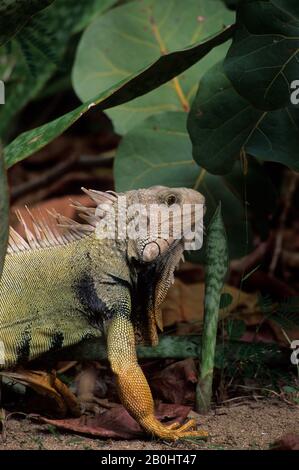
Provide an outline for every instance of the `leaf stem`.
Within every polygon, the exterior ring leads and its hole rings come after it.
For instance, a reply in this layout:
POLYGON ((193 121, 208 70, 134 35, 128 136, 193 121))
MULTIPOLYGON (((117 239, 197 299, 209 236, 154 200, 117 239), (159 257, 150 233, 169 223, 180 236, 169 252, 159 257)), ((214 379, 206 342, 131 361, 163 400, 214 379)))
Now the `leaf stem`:
POLYGON ((182 89, 178 79, 176 76, 172 81, 174 88, 179 98, 181 104, 185 112, 189 112, 190 110, 190 106, 188 101, 182 89))
MULTIPOLYGON (((184 93, 177 77, 176 77, 172 79, 173 88, 174 88, 177 94, 182 107, 185 112, 189 112, 190 111, 190 107, 189 102, 184 93)), ((158 27, 153 16, 150 16, 150 22, 153 33, 156 40, 159 46, 161 54, 164 55, 168 53, 167 47, 166 46, 162 38, 158 27)))
POLYGON ((198 190, 199 187, 201 183, 205 176, 206 172, 206 170, 202 168, 200 171, 198 176, 196 180, 193 188, 194 190, 198 190))

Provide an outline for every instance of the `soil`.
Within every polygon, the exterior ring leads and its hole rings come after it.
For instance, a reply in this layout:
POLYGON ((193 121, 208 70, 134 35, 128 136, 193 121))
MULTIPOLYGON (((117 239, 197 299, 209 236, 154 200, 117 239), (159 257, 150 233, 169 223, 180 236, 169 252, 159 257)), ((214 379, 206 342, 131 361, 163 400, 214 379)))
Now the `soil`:
POLYGON ((6 421, 4 434, 0 446, 0 450, 46 449, 51 450, 131 450, 208 449, 268 449, 274 441, 289 433, 299 433, 299 406, 292 406, 280 401, 263 400, 255 402, 249 401, 216 408, 207 415, 199 418, 201 428, 207 430, 210 436, 207 442, 190 440, 177 443, 170 443, 145 440, 120 441, 112 440, 105 440, 61 432, 46 425, 42 425, 31 422, 29 418, 19 419, 12 417, 6 421))

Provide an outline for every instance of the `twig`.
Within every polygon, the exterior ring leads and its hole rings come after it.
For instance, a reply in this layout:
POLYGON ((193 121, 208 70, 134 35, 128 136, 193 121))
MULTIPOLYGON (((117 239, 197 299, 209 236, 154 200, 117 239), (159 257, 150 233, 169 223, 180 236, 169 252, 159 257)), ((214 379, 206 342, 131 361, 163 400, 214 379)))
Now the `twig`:
POLYGON ((65 161, 59 162, 57 165, 43 173, 37 178, 24 182, 15 187, 11 188, 11 196, 12 200, 18 199, 20 197, 29 192, 40 188, 49 184, 67 171, 72 168, 77 159, 75 154, 69 158, 65 161))
POLYGON ((59 179, 72 169, 75 168, 103 167, 111 165, 114 158, 115 151, 113 151, 98 155, 82 155, 74 154, 66 160, 59 163, 35 178, 11 188, 11 197, 13 201, 34 190, 42 188, 59 179))

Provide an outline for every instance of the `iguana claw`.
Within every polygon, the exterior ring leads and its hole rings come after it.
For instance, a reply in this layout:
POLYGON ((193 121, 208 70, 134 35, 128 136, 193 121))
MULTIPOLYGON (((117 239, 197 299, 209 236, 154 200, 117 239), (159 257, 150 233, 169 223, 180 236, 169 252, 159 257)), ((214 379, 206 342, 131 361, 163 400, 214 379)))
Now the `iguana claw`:
POLYGON ((192 437, 205 439, 208 437, 208 433, 202 430, 196 430, 191 428, 196 428, 196 421, 192 419, 182 425, 176 422, 168 426, 161 424, 154 416, 150 416, 143 419, 140 423, 147 432, 160 439, 172 440, 173 441, 181 439, 188 438, 192 437))
POLYGON ((108 355, 112 369, 115 374, 120 397, 123 404, 127 410, 147 433, 160 439, 175 440, 192 437, 203 438, 207 438, 207 433, 200 430, 191 430, 197 426, 195 420, 191 420, 184 424, 174 423, 170 426, 166 426, 159 422, 154 414, 154 403, 150 389, 146 379, 137 361, 134 338, 134 331, 131 322, 125 318, 119 317, 112 320, 109 326, 108 333, 108 355))

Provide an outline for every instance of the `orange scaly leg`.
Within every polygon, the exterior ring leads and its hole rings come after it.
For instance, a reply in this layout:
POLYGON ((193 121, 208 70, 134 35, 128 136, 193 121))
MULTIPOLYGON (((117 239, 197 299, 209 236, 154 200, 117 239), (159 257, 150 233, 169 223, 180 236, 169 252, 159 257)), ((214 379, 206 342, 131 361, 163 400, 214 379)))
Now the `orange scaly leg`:
POLYGON ((135 343, 134 330, 132 325, 128 318, 119 316, 112 320, 109 326, 107 340, 108 356, 112 369, 116 376, 120 398, 127 411, 131 414, 147 433, 162 439, 174 440, 191 437, 207 437, 207 433, 200 430, 190 430, 190 428, 195 427, 195 422, 192 420, 181 426, 176 423, 170 426, 165 426, 158 421, 154 414, 154 403, 150 389, 145 377, 137 361, 135 343))

